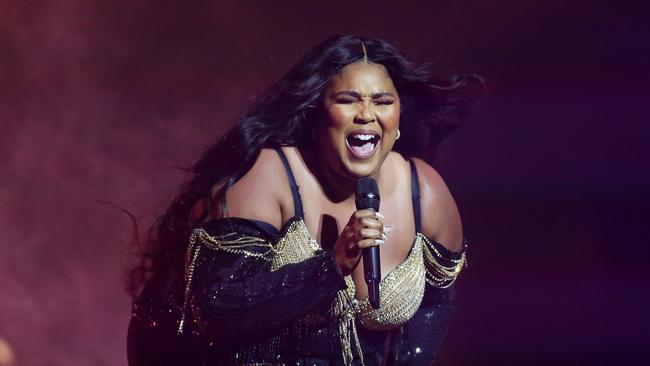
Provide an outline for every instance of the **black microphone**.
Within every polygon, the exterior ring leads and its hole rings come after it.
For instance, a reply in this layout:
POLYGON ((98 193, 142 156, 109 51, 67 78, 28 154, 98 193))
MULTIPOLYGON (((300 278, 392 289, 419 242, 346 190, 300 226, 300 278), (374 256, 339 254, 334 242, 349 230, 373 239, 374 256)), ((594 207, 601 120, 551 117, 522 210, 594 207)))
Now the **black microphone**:
MULTIPOLYGON (((380 253, 378 245, 364 249, 362 254, 363 256, 364 276, 368 291, 369 302, 374 309, 379 309, 379 285, 381 280, 380 259, 380 253)), ((357 185, 355 201, 357 210, 371 209, 376 212, 379 212, 380 199, 379 190, 376 182, 373 178, 365 177, 358 180, 357 185)))

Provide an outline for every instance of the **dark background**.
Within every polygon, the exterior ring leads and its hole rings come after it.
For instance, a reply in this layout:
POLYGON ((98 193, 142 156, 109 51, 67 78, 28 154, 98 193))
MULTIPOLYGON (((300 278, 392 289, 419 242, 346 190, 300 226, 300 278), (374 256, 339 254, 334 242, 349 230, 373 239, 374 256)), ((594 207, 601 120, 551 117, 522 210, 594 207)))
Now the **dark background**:
POLYGON ((650 208, 648 157, 650 102, 649 2, 547 1, 488 1, 330 2, 243 1, 57 0, 44 3, 19 0, 0 0, 0 363, 3 344, 11 348, 16 365, 126 365, 125 341, 131 303, 123 288, 123 269, 133 260, 126 245, 132 233, 128 216, 102 201, 110 201, 134 213, 142 230, 167 206, 185 176, 175 167, 189 165, 201 150, 241 116, 252 97, 285 72, 306 50, 333 34, 349 33, 386 39, 416 60, 436 60, 439 67, 482 74, 490 83, 490 93, 465 127, 444 143, 435 162, 459 204, 470 243, 469 266, 459 281, 458 308, 439 360, 439 365, 593 365, 648 364, 650 357, 648 213, 650 208))

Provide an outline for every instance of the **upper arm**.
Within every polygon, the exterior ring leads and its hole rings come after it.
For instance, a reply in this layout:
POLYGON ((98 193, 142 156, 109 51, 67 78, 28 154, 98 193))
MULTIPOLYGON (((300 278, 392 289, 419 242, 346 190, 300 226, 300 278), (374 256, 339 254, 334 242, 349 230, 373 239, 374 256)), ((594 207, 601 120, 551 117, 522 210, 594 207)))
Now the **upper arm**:
POLYGON ((436 241, 452 251, 457 252, 461 250, 463 245, 463 238, 461 221, 457 206, 442 177, 427 163, 419 159, 413 159, 415 163, 418 174, 418 179, 420 190, 420 198, 422 229, 422 233, 426 236, 436 241))
MULTIPOLYGON (((239 217, 267 222, 279 229, 285 220, 293 215, 293 206, 291 202, 291 193, 285 171, 278 154, 272 149, 262 149, 256 161, 249 171, 231 187, 227 191, 225 199, 227 210, 226 215, 232 217, 239 217)), ((211 207, 218 207, 217 196, 211 207)))

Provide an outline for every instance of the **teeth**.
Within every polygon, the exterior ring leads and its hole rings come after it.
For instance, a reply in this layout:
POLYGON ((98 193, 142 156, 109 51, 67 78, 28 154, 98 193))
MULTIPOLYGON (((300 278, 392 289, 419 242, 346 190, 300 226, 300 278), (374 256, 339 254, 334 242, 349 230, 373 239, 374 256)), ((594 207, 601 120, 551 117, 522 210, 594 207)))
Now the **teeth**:
POLYGON ((354 134, 353 137, 360 140, 365 141, 371 140, 374 136, 370 134, 354 134))

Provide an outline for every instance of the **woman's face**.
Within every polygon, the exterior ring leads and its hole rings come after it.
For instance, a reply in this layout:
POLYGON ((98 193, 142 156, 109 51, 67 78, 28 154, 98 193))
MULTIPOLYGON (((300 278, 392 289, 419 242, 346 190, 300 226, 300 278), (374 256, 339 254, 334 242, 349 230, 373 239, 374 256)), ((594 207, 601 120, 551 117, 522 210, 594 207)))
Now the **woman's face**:
POLYGON ((319 154, 326 159, 326 164, 337 174, 351 179, 355 179, 376 174, 395 142, 399 125, 400 111, 400 101, 394 85, 386 70, 382 65, 370 63, 354 63, 348 65, 332 78, 324 93, 322 105, 324 112, 318 126, 319 154))

